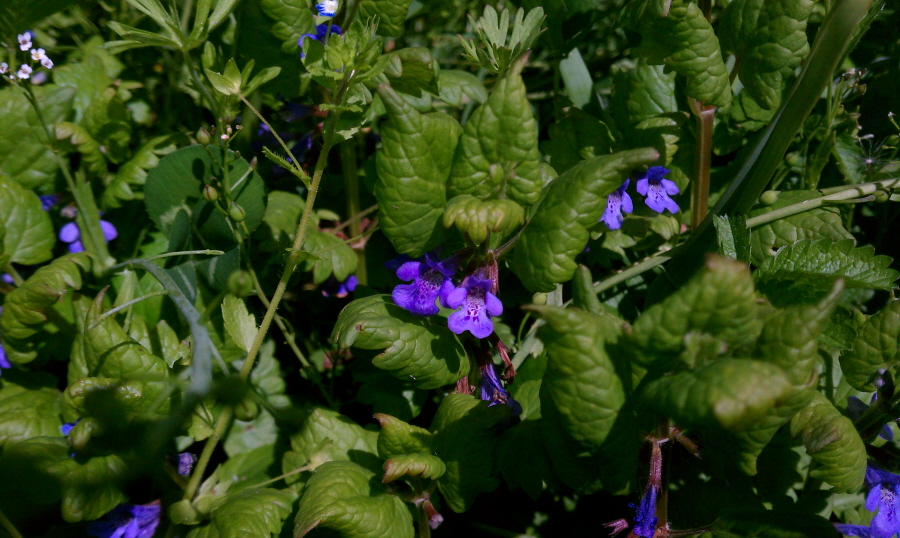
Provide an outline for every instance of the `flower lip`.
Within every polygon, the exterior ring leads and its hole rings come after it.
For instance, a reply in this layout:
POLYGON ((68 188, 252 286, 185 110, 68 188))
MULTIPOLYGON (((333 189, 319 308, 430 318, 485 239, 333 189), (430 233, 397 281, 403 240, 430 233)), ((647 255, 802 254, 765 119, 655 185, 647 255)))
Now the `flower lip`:
MULTIPOLYGON (((447 297, 455 289, 452 280, 457 263, 456 257, 440 260, 437 251, 431 251, 423 258, 407 261, 399 265, 396 270, 398 279, 412 283, 396 285, 392 292, 392 300, 399 306, 416 315, 425 316, 437 314, 440 310, 434 301, 439 298, 444 306, 448 306, 447 297)), ((388 263, 394 266, 401 260, 399 258, 388 263)))
POLYGON ((650 168, 640 176, 637 182, 636 187, 637 192, 645 197, 645 204, 657 213, 662 213, 667 209, 673 214, 679 212, 679 207, 675 201, 669 197, 677 194, 681 191, 674 182, 664 178, 671 171, 662 166, 655 166, 650 168))
POLYGON ((623 184, 607 197, 607 207, 602 216, 601 219, 607 226, 611 230, 615 230, 620 229, 624 221, 623 213, 633 213, 633 203, 630 196, 626 191, 630 182, 627 178, 623 184))
POLYGON ((522 412, 522 407, 520 403, 516 401, 502 385, 497 375, 493 363, 481 366, 480 399, 489 402, 489 407, 498 404, 504 404, 510 407, 512 416, 519 416, 522 412))
POLYGON ((475 338, 484 338, 493 333, 493 323, 490 317, 502 315, 503 311, 502 302, 491 292, 492 286, 492 280, 482 279, 475 275, 469 275, 462 284, 447 295, 446 302, 447 308, 460 309, 448 317, 448 326, 455 334, 461 334, 468 330, 475 338))

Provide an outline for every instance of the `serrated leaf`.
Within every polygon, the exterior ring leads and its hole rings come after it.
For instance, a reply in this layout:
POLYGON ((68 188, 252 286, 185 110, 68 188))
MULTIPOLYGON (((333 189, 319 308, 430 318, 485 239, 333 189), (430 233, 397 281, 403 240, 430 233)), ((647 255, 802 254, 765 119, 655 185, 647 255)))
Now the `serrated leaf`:
POLYGON ((332 529, 347 538, 413 538, 414 534, 410 512, 399 498, 392 495, 385 495, 383 489, 371 482, 374 474, 351 462, 333 461, 325 464, 318 468, 308 484, 295 520, 294 537, 301 538, 315 528, 332 529))
POLYGON ((848 383, 858 390, 868 392, 874 391, 876 387, 874 383, 879 369, 888 368, 896 364, 900 358, 900 301, 895 300, 889 302, 884 308, 867 319, 858 331, 850 349, 844 351, 840 357, 841 370, 848 383))
MULTIPOLYGON (((844 228, 840 212, 834 207, 822 207, 796 214, 753 229, 751 236, 751 258, 754 265, 760 266, 781 248, 801 240, 834 239, 832 240, 853 239, 852 235, 844 228)), ((780 193, 777 200, 773 204, 753 210, 748 214, 748 218, 756 217, 781 208, 821 196, 818 191, 789 191, 780 193)))
POLYGON ((381 427, 377 444, 379 456, 386 459, 401 455, 430 451, 432 443, 432 434, 427 430, 409 424, 389 415, 376 413, 374 417, 381 427))
POLYGON ((524 222, 524 209, 514 201, 508 199, 490 200, 482 200, 470 195, 460 195, 449 200, 443 215, 443 225, 448 228, 455 225, 460 232, 471 239, 477 245, 483 243, 490 236, 497 242, 501 241, 524 222))
POLYGON ((262 0, 260 4, 261 8, 269 17, 275 21, 271 29, 271 33, 282 42, 281 50, 286 53, 296 53, 298 49, 298 40, 303 33, 315 33, 315 21, 311 11, 309 2, 305 0, 262 0))
POLYGON ((686 348, 685 335, 692 333, 708 334, 724 344, 729 351, 753 344, 761 329, 754 283, 746 265, 726 258, 712 256, 707 259, 706 270, 696 275, 684 287, 661 302, 650 307, 635 321, 632 332, 625 337, 625 346, 632 358, 645 366, 655 365, 662 368, 670 368, 680 362, 685 367, 700 366, 689 360, 691 355, 676 357, 686 348))
POLYGON ((406 19, 409 8, 410 0, 362 0, 359 5, 359 16, 364 20, 374 17, 378 17, 378 25, 377 34, 387 37, 399 37, 403 32, 403 25, 406 19))
POLYGON ((52 223, 48 213, 42 209, 41 202, 37 195, 11 180, 0 177, 0 221, 6 230, 3 240, 3 250, 0 256, 0 265, 4 266, 10 262, 27 265, 34 265, 50 260, 56 239, 52 223))
POLYGON ((222 306, 222 312, 225 329, 238 346, 245 351, 249 351, 257 332, 256 322, 254 317, 248 312, 244 301, 232 295, 227 295, 223 301, 222 306))
POLYGON ((815 0, 736 0, 728 5, 721 16, 719 33, 722 37, 722 49, 734 53, 739 62, 736 66, 740 80, 744 87, 760 105, 767 109, 775 109, 780 103, 785 78, 790 77, 809 52, 809 45, 806 34, 806 26, 815 4, 815 0))
POLYGON ((19 385, 9 380, 8 375, 3 377, 0 386, 0 450, 8 444, 36 437, 45 436, 52 437, 57 435, 62 422, 59 417, 58 401, 60 394, 54 387, 31 387, 24 385, 19 385))
POLYGON ((623 183, 632 170, 655 161, 659 158, 658 152, 650 148, 643 148, 597 157, 580 163, 555 179, 545 188, 546 194, 516 244, 511 264, 513 270, 527 288, 532 291, 548 292, 555 289, 556 284, 570 280, 577 266, 573 259, 583 251, 590 237, 588 229, 599 221, 606 207, 606 197, 623 183))
POLYGON ((810 470, 810 475, 833 486, 833 491, 837 493, 858 491, 862 487, 866 469, 867 461, 865 446, 851 420, 843 416, 821 393, 815 393, 811 403, 791 420, 791 435, 800 438, 816 465, 810 470))
POLYGON ((125 462, 117 455, 71 458, 68 445, 63 437, 36 437, 6 447, 0 460, 0 487, 10 492, 8 488, 13 487, 16 495, 24 496, 36 504, 44 504, 62 500, 61 510, 63 519, 68 522, 97 519, 127 499, 118 487, 127 470, 125 462))
POLYGON ((530 104, 526 97, 526 89, 520 73, 528 57, 523 57, 494 88, 487 101, 475 110, 463 129, 455 154, 448 184, 448 196, 467 194, 481 198, 506 196, 523 205, 530 205, 538 200, 543 185, 537 141, 538 137, 537 126, 530 104))
POLYGON ((66 255, 57 259, 51 264, 40 268, 21 286, 13 290, 6 296, 0 316, 0 332, 7 357, 12 363, 24 364, 35 359, 37 355, 35 348, 38 342, 36 336, 43 328, 48 319, 47 311, 73 289, 80 289, 82 285, 82 273, 90 271, 91 265, 90 258, 84 253, 66 255))
POLYGON ((465 512, 478 494, 492 490, 497 487, 498 481, 494 476, 494 452, 499 441, 498 425, 509 417, 509 407, 505 405, 489 406, 487 402, 466 394, 453 393, 444 398, 430 427, 434 434, 433 453, 446 464, 446 472, 438 481, 438 487, 448 506, 457 513, 465 512))
POLYGON ((827 239, 811 241, 803 240, 782 248, 774 256, 767 259, 753 275, 761 291, 767 295, 784 292, 784 287, 802 294, 814 294, 828 290, 836 279, 843 279, 847 288, 863 288, 889 290, 898 287, 895 283, 900 273, 890 268, 893 259, 886 256, 875 255, 874 249, 870 246, 855 248, 853 239, 834 241, 827 239))
POLYGON ((284 521, 292 512, 292 499, 289 494, 268 488, 246 490, 228 497, 212 511, 210 522, 200 527, 196 527, 188 534, 188 538, 244 538, 250 536, 264 538, 278 535, 281 531, 284 521))
POLYGON ((614 145, 612 134, 609 129, 604 123, 579 109, 573 107, 565 110, 565 116, 549 127, 550 141, 543 149, 549 155, 551 164, 557 173, 563 173, 582 161, 610 153, 614 145))
POLYGON ((98 176, 102 176, 106 175, 108 171, 108 167, 106 159, 101 149, 100 143, 93 138, 86 128, 69 122, 60 122, 55 125, 55 136, 57 140, 68 140, 82 156, 91 171, 98 176))
POLYGON ((645 59, 638 59, 634 68, 616 73, 613 78, 612 105, 610 109, 620 130, 627 133, 633 130, 635 126, 644 121, 668 113, 677 112, 678 106, 675 95, 675 73, 666 72, 663 65, 649 65, 645 59))
POLYGON ((731 103, 732 94, 728 71, 724 63, 719 41, 709 22, 697 4, 680 0, 640 0, 626 6, 625 23, 641 33, 643 40, 634 55, 647 57, 650 64, 661 64, 687 78, 685 93, 704 104, 725 108, 731 103))
POLYGON ((445 187, 461 129, 454 118, 442 113, 420 114, 390 87, 382 84, 377 91, 386 107, 389 120, 381 127, 382 147, 376 155, 377 180, 375 187, 375 197, 378 202, 382 229, 399 253, 417 257, 441 243, 446 232, 439 222, 447 200, 445 187))
POLYGON ((412 381, 419 388, 437 388, 457 381, 469 372, 469 360, 463 347, 456 336, 447 329, 444 323, 429 317, 416 316, 390 302, 389 295, 375 295, 353 301, 342 310, 330 338, 341 348, 354 347, 385 351, 373 359, 373 364, 379 368, 390 371, 396 378, 412 381))
POLYGON ((406 476, 431 480, 437 480, 446 473, 446 466, 442 460, 436 456, 426 453, 414 453, 395 456, 385 460, 384 467, 385 472, 382 481, 384 483, 391 482, 401 477, 406 476))

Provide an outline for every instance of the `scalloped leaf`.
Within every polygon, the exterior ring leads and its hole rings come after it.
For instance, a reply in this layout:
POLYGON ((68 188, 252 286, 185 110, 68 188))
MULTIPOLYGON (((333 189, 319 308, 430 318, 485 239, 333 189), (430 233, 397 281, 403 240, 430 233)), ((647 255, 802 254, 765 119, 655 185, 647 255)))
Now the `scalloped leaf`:
POLYGON ((515 202, 509 199, 489 200, 483 201, 471 195, 459 195, 448 201, 443 217, 443 225, 448 228, 455 225, 460 232, 470 238, 477 246, 492 236, 495 243, 501 241, 517 227, 523 223, 525 212, 523 208, 515 202))
POLYGON ((292 511, 292 495, 276 490, 267 488, 245 490, 227 497, 212 510, 210 523, 195 528, 188 534, 188 538, 243 538, 251 536, 261 538, 265 538, 279 535, 284 522, 292 511))
POLYGON ((900 361, 900 300, 895 300, 888 303, 884 308, 867 319, 859 329, 850 349, 843 352, 839 358, 844 377, 850 385, 860 391, 869 392, 876 390, 875 381, 879 369, 892 367, 900 361))

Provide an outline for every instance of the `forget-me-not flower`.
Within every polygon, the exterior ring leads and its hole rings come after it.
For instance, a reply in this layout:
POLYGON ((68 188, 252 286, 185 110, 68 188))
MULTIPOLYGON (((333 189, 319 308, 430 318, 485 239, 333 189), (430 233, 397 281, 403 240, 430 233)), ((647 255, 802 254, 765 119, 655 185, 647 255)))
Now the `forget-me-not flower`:
POLYGON ((152 538, 160 521, 161 507, 159 500, 154 502, 144 505, 120 504, 101 519, 88 524, 87 529, 88 533, 97 538, 152 538))
POLYGON ((437 252, 430 252, 423 258, 404 262, 396 270, 396 274, 399 279, 405 281, 413 281, 409 284, 401 284, 394 287, 392 294, 393 302, 399 306, 416 315, 424 316, 436 314, 440 311, 435 302, 440 297, 442 304, 449 307, 447 297, 455 288, 452 282, 452 278, 455 272, 457 261, 456 257, 440 260, 437 252))
POLYGON ((866 509, 876 513, 869 526, 842 524, 835 524, 836 529, 841 533, 847 536, 855 536, 865 538, 890 538, 900 532, 900 476, 880 469, 870 464, 867 468, 865 478, 866 486, 870 488, 866 501, 866 509))
POLYGON ((631 181, 627 179, 622 185, 607 197, 607 207, 601 219, 611 231, 621 228, 624 218, 623 213, 633 213, 633 204, 629 194, 625 191, 631 181))
POLYGON ((17 40, 21 51, 27 51, 32 48, 32 43, 34 35, 31 31, 26 31, 22 34, 17 34, 17 40))
POLYGON ((493 333, 493 324, 490 316, 500 316, 503 312, 503 306, 500 300, 491 291, 493 282, 489 279, 483 279, 475 274, 468 277, 461 286, 449 293, 446 298, 446 307, 455 309, 462 308, 448 317, 448 326, 455 334, 461 334, 467 330, 476 338, 484 338, 493 333))
POLYGON ((504 404, 510 407, 513 416, 519 416, 522 412, 522 407, 516 400, 512 398, 507 390, 502 385, 497 375, 493 364, 488 364, 480 367, 481 376, 480 389, 480 399, 489 402, 489 407, 498 404, 504 404))
POLYGON ((316 9, 319 15, 325 17, 334 17, 338 9, 339 5, 338 0, 323 0, 316 3, 316 9))
POLYGON ((650 168, 640 176, 637 182, 636 187, 637 192, 643 196, 646 196, 645 201, 646 205, 658 213, 662 213, 667 209, 672 213, 678 213, 679 207, 675 201, 670 198, 671 195, 675 195, 680 192, 676 184, 672 181, 664 178, 671 171, 662 166, 655 166, 650 168))
MULTIPOLYGON (((329 31, 329 25, 325 24, 316 25, 316 34, 306 33, 300 36, 298 40, 298 45, 302 50, 304 47, 304 39, 307 38, 324 44, 329 31)), ((330 25, 330 33, 334 35, 341 35, 342 31, 340 27, 336 25, 330 25)), ((305 57, 305 52, 301 52, 301 58, 305 57)))
POLYGON ((4 75, 8 72, 9 68, 9 67, 8 63, 4 62, 0 62, 0 75, 4 75))
MULTIPOLYGON (((82 243, 80 230, 76 222, 71 222, 64 225, 60 230, 59 235, 59 239, 64 242, 69 244, 68 248, 69 252, 75 253, 85 251, 82 243)), ((114 225, 109 222, 104 220, 100 220, 100 225, 104 238, 107 243, 117 237, 118 233, 114 225)))

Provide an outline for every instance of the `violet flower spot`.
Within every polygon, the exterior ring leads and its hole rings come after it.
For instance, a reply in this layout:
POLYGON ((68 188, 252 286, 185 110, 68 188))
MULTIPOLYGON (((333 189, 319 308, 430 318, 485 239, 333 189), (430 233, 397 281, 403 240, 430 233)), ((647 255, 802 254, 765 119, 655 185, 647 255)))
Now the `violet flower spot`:
POLYGON ((488 364, 480 368, 481 373, 480 392, 480 399, 489 402, 489 407, 498 404, 504 404, 510 407, 512 416, 516 416, 521 415, 522 411, 521 404, 511 397, 509 393, 502 385, 492 364, 488 364))
POLYGON ((624 220, 623 213, 633 213, 633 203, 630 196, 626 191, 630 182, 627 178, 623 184, 607 197, 607 207, 601 219, 607 226, 611 230, 615 230, 620 229, 624 220))
POLYGON ((416 315, 425 316, 437 314, 440 310, 434 301, 440 297, 442 304, 448 307, 447 297, 455 289, 452 280, 457 263, 456 259, 452 257, 441 261, 436 252, 430 252, 423 258, 406 262, 399 266, 396 271, 397 276, 400 280, 413 282, 395 286, 392 293, 392 299, 395 304, 416 315))
POLYGON ((636 188, 637 192, 645 197, 645 204, 657 213, 662 213, 667 209, 673 214, 679 212, 679 207, 675 201, 669 197, 680 192, 675 182, 664 178, 671 171, 661 166, 650 167, 637 181, 636 188))
POLYGON ((88 524, 87 530, 90 535, 99 538, 152 538, 160 521, 161 507, 159 500, 154 502, 144 505, 120 504, 101 519, 88 524))
POLYGON ((490 280, 483 280, 473 275, 466 280, 463 286, 457 288, 448 294, 446 300, 446 307, 455 309, 462 308, 448 317, 448 326, 455 334, 461 334, 468 330, 475 338, 484 338, 493 333, 493 324, 490 316, 500 316, 503 312, 503 306, 501 302, 491 291, 492 284, 490 280))
MULTIPOLYGON (((76 222, 69 222, 60 229, 59 238, 62 242, 69 244, 68 250, 72 253, 83 252, 84 248, 80 235, 80 230, 76 222)), ((104 238, 107 243, 117 237, 118 233, 114 225, 105 220, 100 220, 100 225, 104 238)))
MULTIPOLYGON (((851 395, 848 399, 847 411, 851 418, 855 420, 859 419, 866 410, 870 407, 857 397, 851 395)), ((888 441, 893 441, 894 435, 892 430, 889 424, 885 424, 880 431, 879 436, 888 441)), ((872 395, 871 403, 874 403, 877 399, 877 393, 872 395)))
POLYGON ((69 423, 64 423, 59 429, 63 436, 68 436, 72 429, 81 421, 79 417, 75 422, 69 423))

